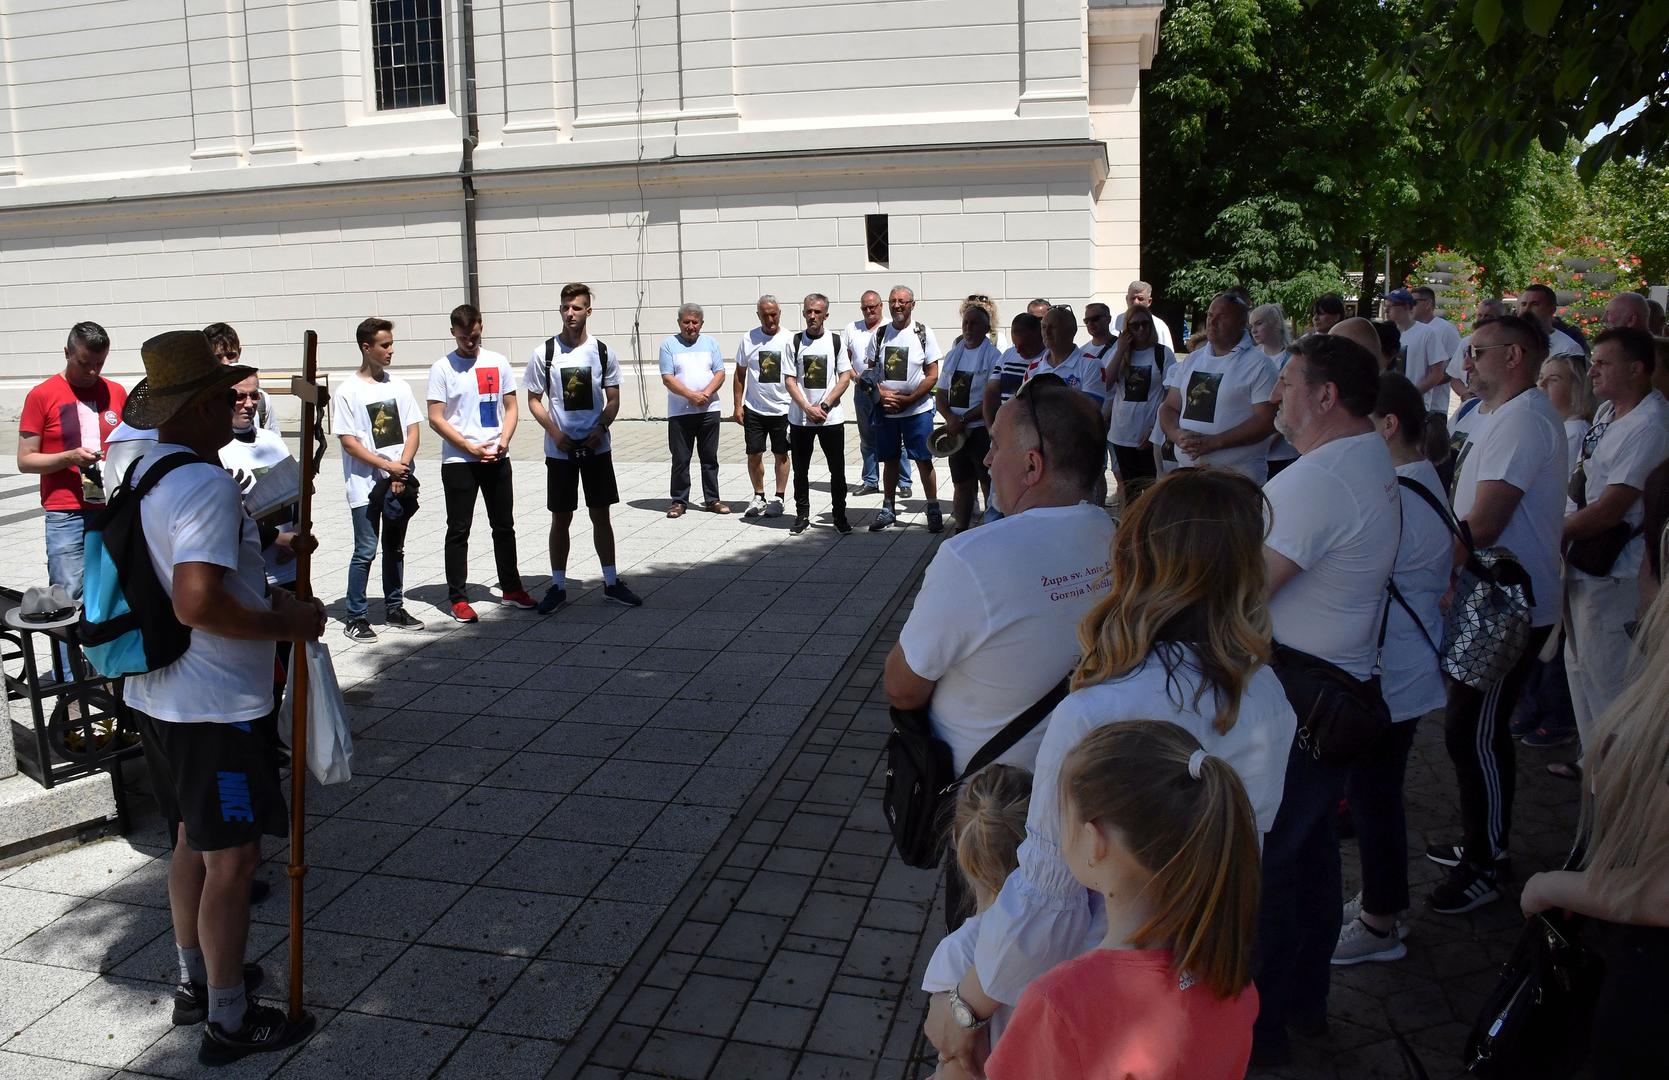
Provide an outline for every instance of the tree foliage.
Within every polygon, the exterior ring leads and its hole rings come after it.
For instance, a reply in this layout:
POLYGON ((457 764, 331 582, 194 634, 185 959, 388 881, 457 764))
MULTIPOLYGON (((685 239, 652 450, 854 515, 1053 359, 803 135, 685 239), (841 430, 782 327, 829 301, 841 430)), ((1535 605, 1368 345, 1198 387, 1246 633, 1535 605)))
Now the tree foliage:
POLYGON ((1581 138, 1639 104, 1641 110, 1583 149, 1579 163, 1583 177, 1592 178, 1606 162, 1628 158, 1655 159, 1669 146, 1669 2, 1632 0, 1424 0, 1419 12, 1420 32, 1392 42, 1374 72, 1382 84, 1399 87, 1395 114, 1411 124, 1427 117, 1447 133, 1461 154, 1476 161, 1515 161, 1537 143, 1548 153, 1561 153, 1569 140, 1581 138))

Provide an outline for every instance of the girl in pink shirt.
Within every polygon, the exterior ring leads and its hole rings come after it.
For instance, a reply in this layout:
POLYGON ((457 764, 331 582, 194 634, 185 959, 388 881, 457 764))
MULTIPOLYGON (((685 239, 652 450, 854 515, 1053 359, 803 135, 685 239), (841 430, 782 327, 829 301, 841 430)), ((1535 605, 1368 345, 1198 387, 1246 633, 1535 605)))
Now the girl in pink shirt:
POLYGON ((1243 786, 1228 762, 1206 754, 1195 737, 1173 723, 1143 720, 1107 725, 1094 731, 1068 756, 1062 767, 1062 853, 1077 880, 1106 898, 1107 934, 1098 948, 1056 967, 1027 987, 984 1069, 989 1080, 1171 1080, 1238 1080, 1246 1073, 1259 998, 1251 984, 1251 949, 1255 934, 1260 865, 1255 820, 1243 786))

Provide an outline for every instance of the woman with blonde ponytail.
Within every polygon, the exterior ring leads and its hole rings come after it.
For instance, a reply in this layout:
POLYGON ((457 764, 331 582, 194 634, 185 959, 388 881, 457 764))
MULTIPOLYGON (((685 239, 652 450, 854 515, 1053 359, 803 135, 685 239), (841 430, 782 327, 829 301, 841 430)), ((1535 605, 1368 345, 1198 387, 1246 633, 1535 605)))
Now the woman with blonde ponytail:
POLYGON ((1263 557, 1264 505, 1259 487, 1235 472, 1203 468, 1176 471, 1156 484, 1131 507, 1112 541, 1108 591, 1080 626, 1081 659, 1069 695, 1049 717, 1036 761, 1033 793, 1018 865, 980 921, 973 962, 953 995, 935 995, 926 1032, 942 1055, 976 1068, 986 1052, 987 1034, 958 1020, 988 1018, 1003 1004, 1013 1006, 1032 979, 1093 947, 1105 930, 1100 894, 1079 884, 1062 853, 1057 791, 1063 760, 1090 733, 1137 719, 1175 722, 1241 779, 1252 807, 1254 849, 1279 809, 1296 719, 1278 680, 1266 665, 1271 643, 1263 557))
POLYGON ((1251 981, 1259 886, 1259 850, 1252 809, 1238 774, 1225 760, 1208 754, 1193 735, 1175 724, 1138 720, 1102 727, 1089 734, 1065 759, 1059 780, 1062 852, 1076 880, 1105 899, 1106 930, 1097 948, 1050 971, 1028 987, 985 1071, 989 1080, 1047 1077, 1117 1080, 1184 1077, 1194 1080, 1237 1080, 1246 1073, 1258 1000, 1251 981))

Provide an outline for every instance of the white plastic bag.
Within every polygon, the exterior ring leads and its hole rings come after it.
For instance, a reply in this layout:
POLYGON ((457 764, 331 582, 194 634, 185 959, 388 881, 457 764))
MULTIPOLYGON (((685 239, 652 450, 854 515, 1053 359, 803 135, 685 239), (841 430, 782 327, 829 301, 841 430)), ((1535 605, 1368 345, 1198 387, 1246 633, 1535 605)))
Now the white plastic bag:
MULTIPOLYGON (((328 785, 350 781, 353 752, 351 729, 328 647, 319 641, 306 643, 309 690, 307 713, 306 763, 310 773, 319 783, 328 785)), ((285 697, 280 710, 279 732, 287 747, 292 745, 294 685, 295 664, 291 664, 285 697)))

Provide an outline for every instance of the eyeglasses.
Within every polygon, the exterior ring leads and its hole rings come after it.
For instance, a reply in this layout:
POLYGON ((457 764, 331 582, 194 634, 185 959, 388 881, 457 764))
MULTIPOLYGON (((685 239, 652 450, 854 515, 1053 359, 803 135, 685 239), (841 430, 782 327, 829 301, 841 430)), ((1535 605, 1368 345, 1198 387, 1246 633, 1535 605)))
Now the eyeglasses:
POLYGON ((1497 349, 1514 347, 1517 343, 1510 342, 1501 344, 1479 347, 1468 343, 1463 354, 1466 360, 1475 362, 1481 353, 1497 349))
POLYGON ((245 401, 258 402, 260 397, 260 390, 249 392, 240 392, 235 390, 231 392, 232 394, 232 400, 233 404, 245 401))
POLYGON ((1052 304, 1050 310, 1056 310, 1070 312, 1074 312, 1071 304, 1052 304))

